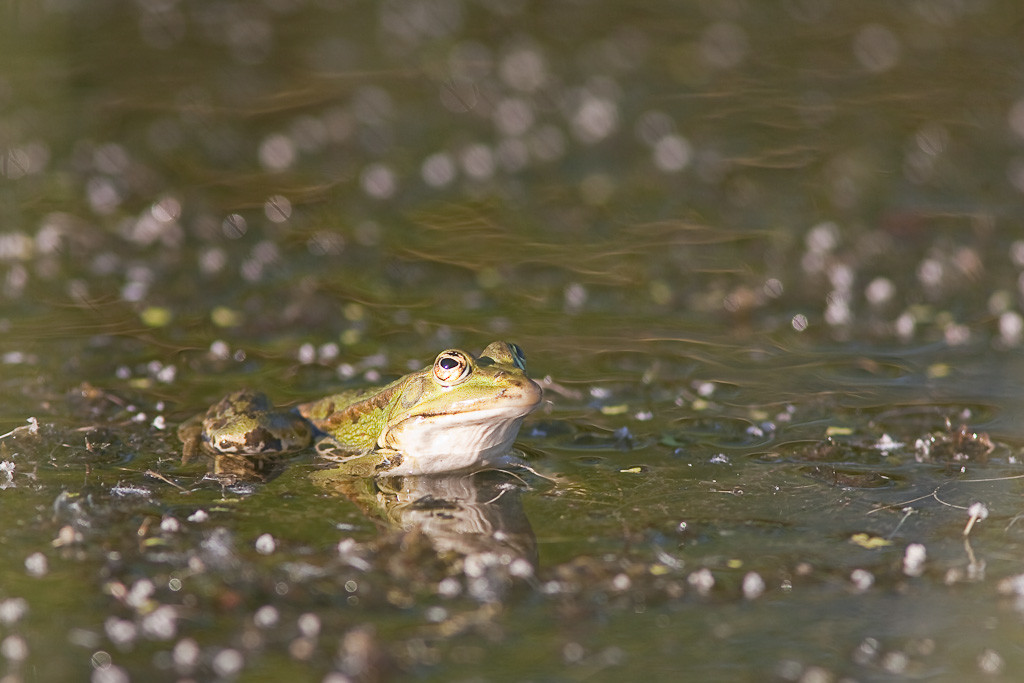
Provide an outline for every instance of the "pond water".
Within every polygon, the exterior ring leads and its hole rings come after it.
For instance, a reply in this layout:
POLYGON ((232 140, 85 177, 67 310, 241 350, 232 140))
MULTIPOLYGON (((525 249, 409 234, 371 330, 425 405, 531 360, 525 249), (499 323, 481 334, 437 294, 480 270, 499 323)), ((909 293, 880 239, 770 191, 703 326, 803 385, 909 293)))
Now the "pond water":
POLYGON ((1015 680, 1024 664, 1024 352, 1024 40, 1024 7, 995 0, 837 3, 831 0, 676 2, 637 8, 609 1, 359 0, 49 0, 0 8, 0 324, 0 654, 3 682, 71 680, 557 681, 568 680, 1015 680), (268 462, 183 460, 175 427, 232 389, 256 386, 284 405, 388 380, 428 364, 444 347, 478 351, 497 338, 521 344, 546 400, 524 424, 516 447, 530 467, 468 475, 351 482, 330 477, 308 451, 268 462))

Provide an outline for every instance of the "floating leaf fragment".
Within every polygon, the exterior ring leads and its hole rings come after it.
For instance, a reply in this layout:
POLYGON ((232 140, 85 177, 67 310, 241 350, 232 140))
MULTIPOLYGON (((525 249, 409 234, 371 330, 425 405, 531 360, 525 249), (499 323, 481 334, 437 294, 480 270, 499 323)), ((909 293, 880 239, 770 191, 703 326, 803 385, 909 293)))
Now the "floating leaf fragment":
POLYGON ((245 316, 240 312, 225 306, 218 306, 213 308, 210 314, 211 319, 214 324, 219 327, 236 327, 242 324, 245 316))
POLYGON ((878 536, 873 536, 867 533, 854 533, 850 538, 850 542, 869 550, 892 545, 892 541, 886 539, 878 536))
POLYGON ((157 306, 149 306, 141 311, 140 316, 142 323, 148 327, 163 327, 169 324, 173 317, 169 308, 157 306))
POLYGON ((604 415, 620 415, 628 412, 629 408, 627 404, 621 404, 617 405, 601 406, 601 413, 604 415))

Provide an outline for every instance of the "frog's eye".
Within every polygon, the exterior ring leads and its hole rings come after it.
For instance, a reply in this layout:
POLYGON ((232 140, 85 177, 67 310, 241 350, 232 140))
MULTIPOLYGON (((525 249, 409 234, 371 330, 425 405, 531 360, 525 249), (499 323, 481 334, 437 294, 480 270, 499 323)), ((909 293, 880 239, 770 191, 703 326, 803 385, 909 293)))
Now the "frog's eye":
POLYGON ((520 369, 525 371, 525 355, 522 349, 517 344, 511 343, 509 345, 514 357, 513 363, 520 369))
POLYGON ((456 350, 450 350, 440 353, 435 361, 433 369, 434 375, 439 382, 446 385, 452 385, 466 378, 470 372, 470 367, 469 362, 466 356, 463 352, 456 350))
POLYGON ((523 371, 526 371, 525 362, 525 355, 521 348, 515 344, 501 341, 499 342, 493 342, 484 349, 481 355, 477 360, 477 364, 481 366, 486 366, 498 363, 512 365, 523 371))

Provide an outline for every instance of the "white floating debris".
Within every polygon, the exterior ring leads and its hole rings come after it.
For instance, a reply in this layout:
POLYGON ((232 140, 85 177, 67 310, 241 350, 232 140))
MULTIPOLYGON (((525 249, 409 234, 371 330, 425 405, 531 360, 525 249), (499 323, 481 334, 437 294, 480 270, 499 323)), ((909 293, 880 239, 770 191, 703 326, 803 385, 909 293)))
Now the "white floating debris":
POLYGON ((359 547, 355 540, 351 538, 347 538, 341 540, 338 544, 337 549, 340 559, 345 562, 350 566, 361 571, 367 571, 371 568, 371 564, 357 553, 359 547))
POLYGON ((276 542, 273 536, 268 533, 264 533, 256 539, 255 546, 256 550, 261 554, 266 555, 272 554, 276 548, 276 542))
POLYGON ((176 668, 180 672, 185 672, 190 671, 198 664, 201 653, 201 651, 196 641, 190 638, 184 638, 176 643, 172 651, 172 659, 176 668))
POLYGON ((298 629, 302 635, 309 638, 313 638, 318 636, 321 630, 321 622, 319 617, 313 613, 303 613, 298 619, 297 623, 298 629))
POLYGON ((671 134, 665 136, 656 142, 652 151, 653 162, 660 171, 673 173, 681 171, 689 165, 693 156, 693 149, 691 143, 681 135, 671 134))
POLYGON ((175 365, 167 365, 159 369, 155 374, 157 380, 166 384, 173 383, 176 377, 177 369, 175 365))
POLYGON ((853 570, 850 575, 851 582, 857 591, 862 592, 868 590, 874 583, 875 577, 870 571, 858 568, 853 570))
POLYGON ((978 656, 978 667, 984 673, 990 675, 999 675, 1004 669, 1005 663, 1002 657, 994 650, 987 649, 978 656))
POLYGON ((880 642, 876 639, 871 637, 867 637, 855 648, 852 654, 852 660, 857 664, 863 666, 869 665, 877 659, 881 648, 880 642))
POLYGON ((746 599, 751 600, 758 598, 765 592, 766 585, 762 577, 756 572, 749 572, 743 577, 742 588, 743 595, 746 599))
POLYGON ((924 565, 927 553, 924 544, 914 543, 907 546, 903 562, 903 572, 908 576, 916 577, 922 575, 924 571, 924 565))
POLYGON ((687 581, 696 591, 702 595, 708 595, 715 584, 715 580, 713 575, 708 568, 703 568, 688 575, 687 581))
POLYGON ((144 611, 149 605, 150 599, 155 592, 155 585, 149 579, 143 578, 135 582, 125 597, 125 602, 134 609, 138 611, 144 611))
POLYGON ((27 643, 20 635, 8 635, 0 644, 0 654, 9 661, 16 662, 24 661, 28 656, 29 652, 27 643))
POLYGON ((212 342, 209 350, 209 354, 213 359, 222 360, 226 360, 231 357, 231 350, 229 345, 224 340, 217 340, 212 342))
POLYGON ((25 560, 24 565, 29 575, 35 577, 42 577, 48 573, 48 561, 45 555, 39 551, 28 556, 25 560))
POLYGON ((884 454, 888 454, 889 452, 903 447, 906 444, 894 440, 887 434, 883 434, 879 440, 874 445, 875 448, 884 454))
POLYGON ((447 598, 452 598, 457 596, 461 593, 462 587, 458 579, 451 577, 447 577, 438 583, 437 590, 438 595, 447 598))
POLYGON ((715 383, 710 381, 699 382, 695 387, 697 395, 707 399, 713 395, 717 387, 715 383))
POLYGON ((521 578, 530 578, 534 573, 534 567, 529 561, 523 558, 515 558, 509 565, 509 575, 521 578))
POLYGON ((336 360, 340 354, 340 347, 337 343, 329 342, 320 346, 317 350, 317 357, 320 362, 327 363, 336 360))
POLYGON ((1007 577, 1001 580, 997 586, 997 590, 1002 594, 1007 595, 1013 595, 1019 598, 1024 598, 1024 574, 1019 574, 1013 576, 1007 577))
POLYGON ((24 426, 18 427, 4 434, 0 435, 0 439, 15 435, 37 435, 39 431, 39 424, 37 418, 33 417, 27 418, 28 425, 24 426))
POLYGON ((397 192, 397 178, 393 170, 383 163, 373 163, 366 167, 360 175, 360 185, 366 194, 377 199, 388 199, 397 192))
POLYGON ((209 514, 205 510, 199 509, 187 518, 189 522, 196 522, 201 523, 207 521, 209 518, 209 514))
POLYGON ((998 323, 1000 338, 1005 345, 1011 347, 1019 345, 1024 337, 1024 318, 1018 313, 1014 311, 1008 311, 1001 314, 999 317, 998 323))
POLYGON ((0 489, 5 489, 15 486, 13 479, 14 479, 15 462, 6 461, 0 461, 0 489))
POLYGON ((239 673, 244 665, 244 657, 238 650, 227 648, 217 653, 212 662, 213 669, 217 675, 227 678, 232 677, 239 673))
POLYGON ((10 598, 0 601, 0 623, 8 625, 18 622, 28 611, 28 602, 23 598, 18 597, 16 598, 10 598))
POLYGON ((149 489, 129 484, 120 484, 111 488, 111 492, 114 496, 121 497, 134 497, 134 496, 147 498, 151 496, 151 492, 149 489))
POLYGON ((424 616, 428 622, 437 624, 444 621, 449 617, 448 612, 444 607, 438 606, 431 606, 426 609, 424 616))
POLYGON ((443 152, 439 152, 427 157, 421 165, 420 172, 421 176, 425 183, 431 187, 438 188, 449 185, 455 178, 457 171, 456 166, 450 154, 443 152))
POLYGON ((886 672, 895 675, 901 675, 905 673, 910 663, 909 655, 901 651, 889 651, 881 659, 880 666, 886 672))
POLYGON ((306 342, 300 345, 297 355, 297 359, 299 363, 306 365, 314 363, 316 360, 316 347, 311 343, 306 342))
POLYGON ((896 293, 896 288, 894 284, 890 279, 883 277, 877 277, 870 282, 865 289, 865 298, 872 304, 878 306, 887 303, 892 300, 896 293))
POLYGON ((260 628, 269 628, 275 626, 279 620, 279 611, 273 605, 265 605, 256 610, 253 616, 253 621, 256 626, 260 628))
POLYGON ((629 589, 632 584, 630 577, 624 573, 618 573, 612 580, 612 587, 618 591, 624 591, 629 589))
POLYGON ((975 502, 969 506, 968 511, 969 519, 964 529, 963 534, 965 536, 969 535, 975 523, 983 520, 987 518, 989 514, 989 510, 983 503, 975 502))
POLYGON ((109 639, 116 645, 120 647, 130 646, 136 638, 138 630, 134 622, 127 620, 117 618, 112 616, 107 618, 104 624, 104 629, 109 639))
POLYGON ((141 623, 142 631, 147 637, 157 640, 171 640, 176 634, 176 627, 177 613, 175 607, 168 605, 161 605, 144 616, 141 623))

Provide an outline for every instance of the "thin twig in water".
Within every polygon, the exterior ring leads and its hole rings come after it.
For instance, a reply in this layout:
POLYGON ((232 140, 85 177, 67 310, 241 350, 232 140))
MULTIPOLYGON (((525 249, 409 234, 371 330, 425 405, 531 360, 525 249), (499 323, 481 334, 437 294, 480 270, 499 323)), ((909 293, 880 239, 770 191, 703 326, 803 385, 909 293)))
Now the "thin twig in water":
POLYGON ((887 539, 892 539, 904 523, 912 514, 916 513, 916 509, 905 507, 903 509, 904 514, 896 526, 890 533, 887 537, 887 539))
POLYGON ((1024 478, 1024 474, 1019 475, 1010 475, 1003 477, 988 478, 978 479, 972 479, 960 480, 959 483, 976 483, 981 482, 1004 481, 1016 479, 1024 478))
POLYGON ((865 514, 872 514, 879 511, 885 510, 889 510, 897 508, 904 510, 908 505, 934 496, 934 492, 900 503, 887 504, 869 511, 865 514))
POLYGON ((935 500, 941 504, 952 508, 965 510, 969 509, 965 506, 961 506, 946 502, 938 497, 937 492, 941 486, 933 491, 932 496, 935 500))
POLYGON ((157 479, 174 487, 183 492, 188 492, 188 490, 165 476, 151 469, 145 471, 145 475, 157 479))

